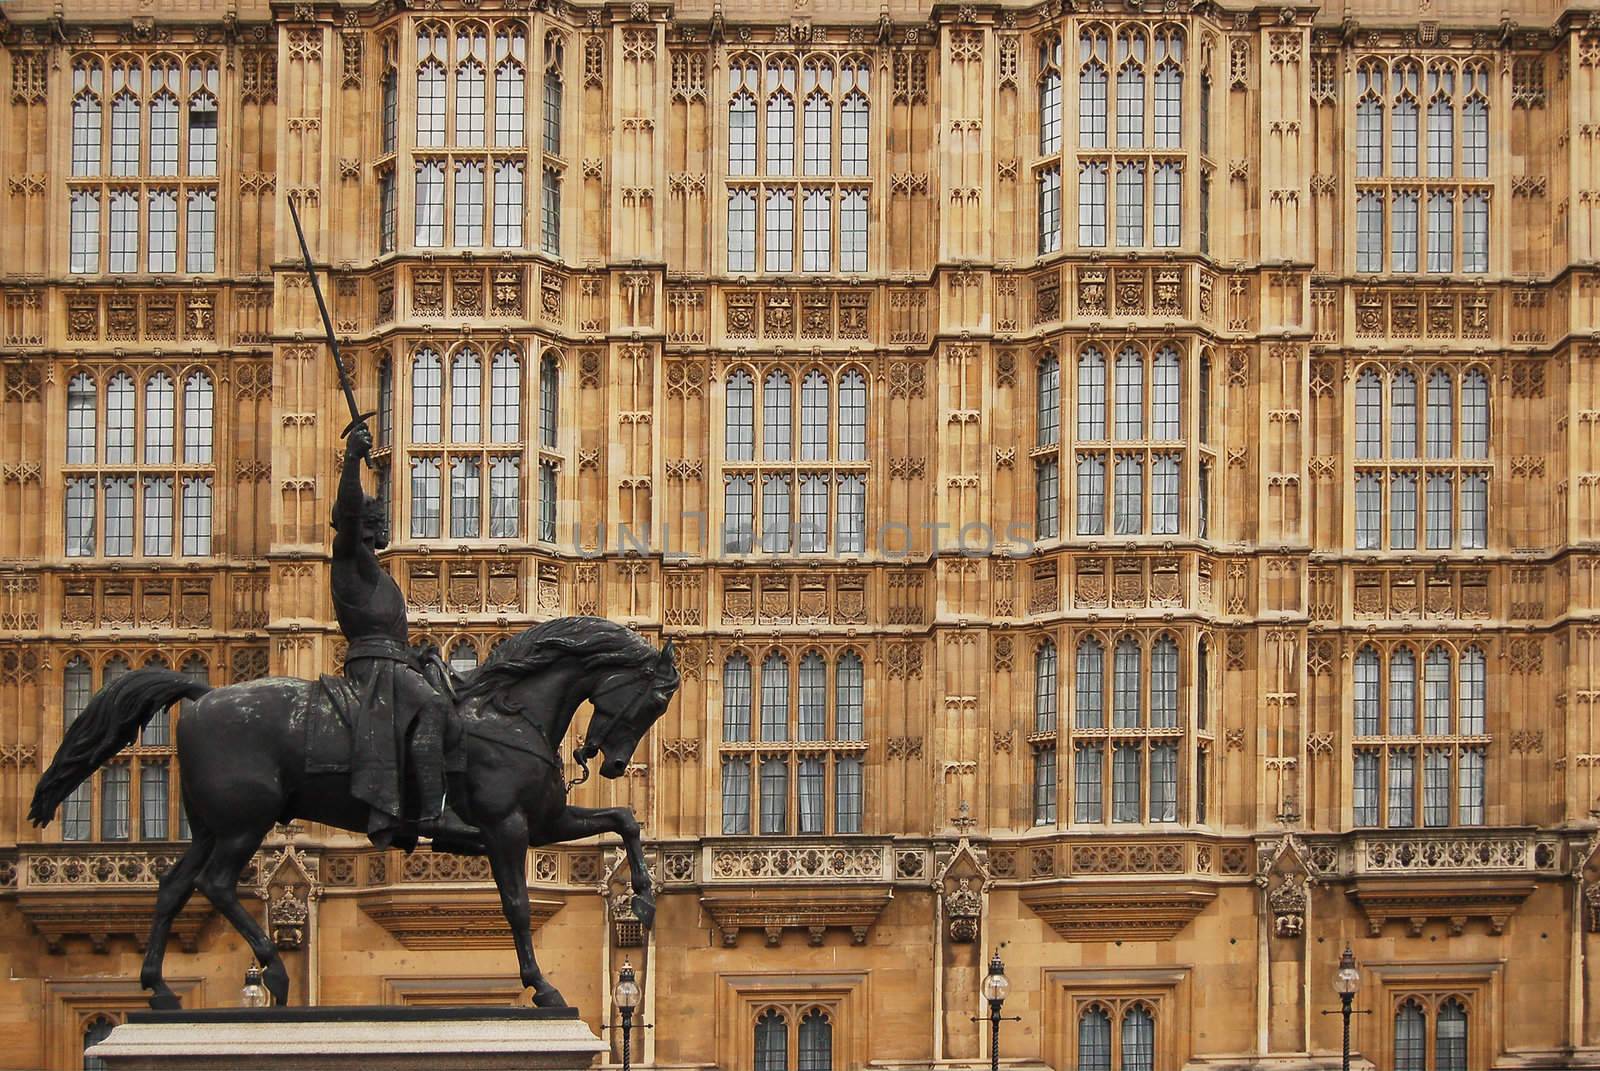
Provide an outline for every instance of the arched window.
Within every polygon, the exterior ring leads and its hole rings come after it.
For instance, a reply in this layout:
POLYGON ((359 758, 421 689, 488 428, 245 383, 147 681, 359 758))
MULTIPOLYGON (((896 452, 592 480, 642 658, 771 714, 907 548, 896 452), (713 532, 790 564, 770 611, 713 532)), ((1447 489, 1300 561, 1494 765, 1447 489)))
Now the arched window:
POLYGON ((735 58, 730 64, 729 140, 729 175, 756 175, 757 134, 755 93, 757 88, 758 69, 753 57, 735 58))
POLYGON ((1124 1015, 1122 1024, 1121 1055, 1122 1071, 1154 1071, 1154 1019, 1148 1010, 1141 1006, 1131 1007, 1124 1015))
POLYGON ((1380 177, 1383 171, 1383 104, 1384 74, 1380 64, 1370 61, 1358 67, 1356 91, 1358 95, 1357 114, 1357 177, 1380 177))
POLYGON ((788 1071, 788 1032, 786 1020, 776 1009, 769 1009, 757 1019, 755 1027, 755 1071, 788 1071))
POLYGON ((807 175, 827 175, 832 173, 832 125, 833 105, 831 97, 833 74, 831 66, 818 59, 807 60, 805 75, 804 134, 804 156, 803 173, 807 175))
POLYGON ((412 427, 412 443, 437 443, 441 441, 442 401, 442 366, 438 353, 425 348, 418 351, 413 360, 411 389, 412 427))
POLYGON ((1409 648, 1399 647, 1390 656, 1389 681, 1388 719, 1387 731, 1389 735, 1414 735, 1416 731, 1416 671, 1415 656, 1409 648))
POLYGON ((751 668, 748 658, 741 653, 733 653, 725 662, 723 676, 723 742, 742 742, 750 740, 752 685, 751 668))
POLYGON ((170 464, 174 459, 175 390, 171 377, 164 372, 157 372, 146 380, 144 392, 144 414, 145 426, 143 460, 145 464, 170 464))
POLYGON ((1394 1071, 1426 1071, 1426 1023, 1425 1014, 1419 1002, 1413 999, 1403 1002, 1396 1011, 1394 1023, 1394 1071))
POLYGON ((1117 147, 1122 148, 1140 148, 1144 146, 1145 88, 1145 64, 1147 56, 1147 42, 1142 32, 1125 28, 1117 36, 1116 60, 1119 65, 1116 84, 1117 100, 1117 147))
POLYGON ((768 61, 766 72, 766 169, 769 174, 785 176, 794 174, 795 108, 794 63, 786 59, 774 58, 768 61))
POLYGON ((1463 107, 1462 175, 1469 179, 1488 178, 1488 105, 1486 100, 1488 73, 1484 68, 1469 68, 1464 73, 1464 90, 1469 95, 1463 107))
POLYGON ((1354 731, 1357 736, 1376 736, 1380 733, 1379 658, 1375 649, 1366 645, 1357 653, 1354 664, 1354 731))
POLYGON ((1058 702, 1057 695, 1058 666, 1057 649, 1053 642, 1047 639, 1038 646, 1035 657, 1034 676, 1035 719, 1034 732, 1054 732, 1057 728, 1058 702))
POLYGON ((477 147, 484 145, 485 130, 487 46, 483 28, 472 25, 461 25, 456 30, 456 126, 455 145, 477 147))
POLYGON ((495 103, 495 145, 505 147, 523 145, 525 140, 525 80, 526 40, 521 31, 500 29, 496 34, 495 103))
POLYGON ((753 406, 754 384, 749 373, 741 369, 733 372, 728 378, 725 403, 725 451, 727 460, 753 460, 753 406))
MULTIPOLYGON (((151 140, 149 174, 157 176, 175 176, 178 172, 178 142, 179 108, 177 99, 171 91, 163 89, 156 94, 151 104, 151 140)), ((152 75, 162 79, 163 72, 153 68, 152 75)))
POLYGON ((1461 453, 1463 457, 1477 459, 1487 458, 1489 434, 1489 391, 1487 379, 1481 371, 1473 369, 1463 378, 1461 395, 1461 453))
POLYGON ((1428 650, 1424 662, 1424 733, 1430 735, 1448 735, 1451 731, 1451 660, 1449 652, 1441 645, 1436 645, 1428 650))
POLYGON ((764 459, 770 461, 786 461, 792 458, 792 390, 789 376, 781 370, 772 370, 766 377, 763 390, 763 405, 764 459))
POLYGON ((465 675, 475 670, 479 664, 478 652, 472 641, 464 638, 457 641, 450 649, 448 663, 451 670, 458 674, 465 675))
POLYGON ((1485 731, 1486 683, 1485 670, 1485 658, 1482 649, 1471 645, 1462 652, 1459 671, 1460 675, 1458 718, 1458 731, 1464 735, 1482 735, 1485 731))
POLYGON ((1417 456, 1416 436, 1417 432, 1417 412, 1416 379, 1410 371, 1402 369, 1396 373, 1391 384, 1390 455, 1402 458, 1413 458, 1417 456))
POLYGON ((1178 652, 1176 643, 1171 636, 1161 636, 1153 646, 1151 658, 1151 679, 1150 694, 1151 710, 1150 725, 1155 728, 1173 728, 1178 726, 1178 693, 1179 685, 1178 652))
POLYGON ((446 73, 444 63, 447 53, 448 41, 444 29, 438 26, 424 26, 419 31, 417 48, 418 64, 416 76, 416 138, 418 147, 442 147, 445 142, 446 113, 445 96, 446 73))
POLYGON ((114 1024, 107 1016, 97 1015, 85 1024, 83 1032, 83 1049, 84 1053, 82 1063, 83 1071, 105 1071, 106 1067, 105 1061, 99 1057, 89 1055, 88 1050, 108 1038, 114 1028, 114 1024))
POLYGON ((1118 641, 1115 652, 1113 710, 1112 728, 1135 728, 1142 724, 1142 703, 1141 672, 1142 654, 1138 642, 1130 635, 1118 641))
POLYGON ((1203 731, 1208 728, 1209 714, 1209 646, 1206 640, 1202 639, 1197 646, 1195 671, 1196 683, 1196 699, 1195 724, 1197 729, 1203 731))
POLYGON ((1060 371, 1058 358, 1051 354, 1041 359, 1037 369, 1036 413, 1037 443, 1042 446, 1053 445, 1059 442, 1060 432, 1060 371))
POLYGON ((560 365, 554 354, 545 354, 540 363, 540 445, 547 449, 556 449, 558 441, 558 404, 560 388, 560 365))
POLYGON ((1163 347, 1157 354, 1154 362, 1152 382, 1152 437, 1159 440, 1174 440, 1180 438, 1180 364, 1177 352, 1170 347, 1163 347))
POLYGON ((67 663, 63 672, 63 729, 69 728, 87 705, 93 693, 93 677, 90 665, 82 656, 75 655, 67 663))
POLYGON ((1112 1043, 1111 1020, 1107 1011, 1101 1006, 1091 1005, 1080 1014, 1078 1028, 1078 1071, 1112 1071, 1112 1043))
POLYGON ((785 272, 793 269, 794 225, 794 197, 790 190, 782 188, 768 189, 765 201, 765 267, 766 271, 785 272))
POLYGON ((762 548, 765 552, 775 554, 787 553, 790 549, 791 487, 792 476, 787 473, 767 473, 762 478, 762 548))
MULTIPOLYGON (((97 429, 97 390, 93 379, 88 373, 78 373, 69 382, 67 397, 67 435, 66 464, 92 464, 95 460, 97 429)), ((131 390, 131 378, 127 383, 131 390)))
POLYGON ((1182 121, 1183 93, 1181 64, 1183 43, 1181 35, 1169 30, 1162 30, 1156 35, 1155 112, 1155 147, 1159 149, 1180 147, 1182 138, 1182 121))
POLYGON ((1106 376, 1105 359, 1098 349, 1090 346, 1081 352, 1078 363, 1077 405, 1077 439, 1082 440, 1102 440, 1106 438, 1106 376))
POLYGON ((1091 636, 1084 636, 1077 646, 1076 659, 1074 712, 1074 723, 1077 728, 1104 728, 1104 648, 1098 640, 1091 636))
POLYGON ((843 461, 866 461, 867 393, 866 380, 860 372, 853 369, 846 372, 841 379, 839 391, 839 458, 843 461))
POLYGON ((1382 384, 1376 372, 1368 367, 1358 376, 1356 387, 1356 456, 1361 459, 1378 458, 1382 453, 1382 384))
POLYGON ((1453 434, 1453 385, 1450 375, 1440 368, 1429 375, 1427 389, 1427 435, 1426 452, 1428 458, 1448 458, 1454 453, 1453 434))
MULTIPOLYGON (((1395 101, 1391 122, 1391 152, 1393 172, 1398 177, 1415 177, 1418 172, 1418 107, 1413 95, 1403 94, 1395 101)), ((1394 74, 1397 80, 1401 78, 1401 71, 1394 74)))
POLYGON ((806 374, 802 382, 801 461, 824 460, 828 455, 830 404, 830 388, 827 378, 821 371, 813 369, 806 374))
POLYGON ((813 650, 802 656, 799 669, 798 738, 802 741, 819 741, 827 739, 826 718, 826 665, 821 655, 813 650))
POLYGON ((1144 369, 1142 356, 1137 349, 1129 347, 1122 350, 1116 359, 1115 372, 1115 437, 1119 440, 1137 440, 1143 437, 1143 383, 1144 369))
POLYGON ((1103 30, 1090 29, 1082 32, 1079 38, 1079 110, 1080 146, 1086 148, 1105 148, 1107 144, 1107 66, 1109 59, 1109 39, 1103 30))
POLYGON ((102 166, 102 107, 100 95, 103 73, 97 62, 92 67, 81 61, 73 67, 73 81, 75 95, 72 106, 73 119, 71 172, 72 176, 90 176, 99 174, 102 166))
POLYGON ((184 462, 189 463, 210 463, 213 458, 213 423, 214 389, 210 377, 202 371, 195 371, 185 381, 183 408, 184 412, 184 462))
POLYGON ((868 172, 868 136, 870 116, 870 107, 868 98, 870 71, 867 61, 846 59, 841 69, 841 91, 845 93, 842 106, 841 143, 841 174, 854 177, 866 176, 868 172))
POLYGON ((864 681, 863 664, 859 655, 852 651, 848 651, 841 655, 837 663, 835 684, 836 732, 838 739, 845 741, 857 741, 863 739, 863 717, 864 681))
POLYGON ((1452 997, 1440 1005, 1437 1015, 1435 1037, 1435 1071, 1467 1071, 1468 1035, 1468 1017, 1465 1007, 1452 997))
POLYGON ((477 354, 471 350, 462 350, 453 358, 451 370, 451 442, 478 442, 481 438, 481 363, 477 354))
POLYGON ((562 151, 562 140, 564 85, 561 73, 558 67, 552 66, 546 69, 544 81, 543 117, 544 121, 544 152, 559 156, 562 151))
POLYGON ((763 662, 761 676, 761 730, 760 739, 764 741, 783 741, 788 739, 789 663, 780 652, 771 652, 763 662))
POLYGON ((1062 80, 1060 65, 1062 45, 1058 36, 1048 35, 1040 43, 1039 52, 1038 101, 1039 112, 1040 154, 1047 156, 1061 152, 1062 80))
POLYGON ((191 60, 189 71, 188 130, 188 171, 191 176, 213 176, 217 174, 217 139, 219 72, 216 64, 209 60, 191 60))
POLYGON ((1451 66, 1441 63, 1431 65, 1428 74, 1430 100, 1428 108, 1428 175, 1434 178, 1453 176, 1454 138, 1454 114, 1452 97, 1454 92, 1455 72, 1451 66))
POLYGON ((806 1013, 801 1021, 799 1033, 799 1071, 832 1071, 832 1025, 826 1012, 819 1008, 814 1008, 806 1013))
POLYGON ((115 176, 135 176, 139 173, 141 158, 141 103, 136 93, 142 79, 142 73, 136 66, 130 69, 118 66, 113 69, 113 84, 132 85, 133 89, 124 88, 113 97, 111 121, 112 154, 111 173, 115 176))
POLYGON ((375 445, 380 449, 392 446, 394 415, 394 373, 392 363, 387 357, 379 361, 377 372, 378 385, 377 428, 377 440, 375 445))
POLYGON ((491 440, 497 443, 509 443, 519 441, 521 437, 520 421, 521 377, 520 361, 516 352, 506 346, 495 353, 491 367, 491 440))

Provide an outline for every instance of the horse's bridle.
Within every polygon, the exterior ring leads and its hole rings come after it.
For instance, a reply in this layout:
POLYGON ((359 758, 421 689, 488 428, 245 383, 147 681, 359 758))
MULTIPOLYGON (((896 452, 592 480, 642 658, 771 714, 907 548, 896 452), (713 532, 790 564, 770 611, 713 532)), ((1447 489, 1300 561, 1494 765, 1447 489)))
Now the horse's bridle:
MULTIPOLYGON (((573 750, 573 758, 580 768, 581 775, 565 782, 565 786, 568 791, 586 782, 591 775, 586 756, 587 743, 573 750)), ((649 688, 648 683, 639 687, 638 693, 624 710, 613 717, 612 724, 628 718, 642 701, 649 688)), ((634 684, 630 681, 608 686, 593 693, 589 698, 590 704, 599 710, 599 699, 634 684)))

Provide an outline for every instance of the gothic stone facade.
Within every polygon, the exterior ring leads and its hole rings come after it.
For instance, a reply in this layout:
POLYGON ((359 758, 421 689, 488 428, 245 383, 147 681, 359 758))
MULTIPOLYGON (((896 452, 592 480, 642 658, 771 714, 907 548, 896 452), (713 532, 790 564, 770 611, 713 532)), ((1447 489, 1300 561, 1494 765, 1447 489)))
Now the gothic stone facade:
MULTIPOLYGON (((216 682, 334 671, 342 654, 326 597, 329 510, 345 415, 286 209, 296 198, 364 407, 380 409, 378 466, 396 528, 387 564, 408 592, 417 632, 467 667, 504 635, 553 614, 603 614, 678 644, 684 687, 624 778, 581 787, 578 803, 630 803, 643 818, 663 905, 651 935, 618 910, 618 851, 595 842, 528 856, 543 962, 596 1027, 611 1017, 608 981, 628 956, 646 980, 644 1066, 739 1069, 969 1066, 988 1057, 977 986, 990 948, 1003 945, 1013 988, 1002 1055, 1028 1068, 1329 1067, 1340 1037, 1330 979, 1346 943, 1362 965, 1355 1047, 1380 1070, 1598 1066, 1600 571, 1600 191, 1600 12, 1546 0, 1304 4, 888 4, 463 0, 200 4, 16 0, 0 12, 3 261, 0 265, 0 710, 0 1065, 61 1068, 141 998, 134 978, 155 879, 184 832, 169 724, 155 726, 43 831, 20 817, 66 722, 108 675, 158 661, 216 682)), ((246 882, 292 964, 298 1001, 411 1003, 513 999, 513 965, 482 864, 377 852, 352 837, 310 827, 278 831, 246 882)), ((235 1001, 246 953, 203 903, 183 915, 168 970, 195 1005, 235 1001)))

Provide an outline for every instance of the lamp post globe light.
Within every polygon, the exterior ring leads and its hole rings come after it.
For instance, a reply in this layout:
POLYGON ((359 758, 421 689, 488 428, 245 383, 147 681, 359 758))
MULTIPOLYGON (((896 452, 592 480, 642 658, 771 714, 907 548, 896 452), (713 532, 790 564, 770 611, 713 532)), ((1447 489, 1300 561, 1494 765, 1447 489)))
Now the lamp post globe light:
POLYGON ((1359 988, 1361 979, 1352 950, 1347 944, 1339 960, 1339 967, 1334 980, 1335 991, 1339 994, 1341 1002, 1340 1012, 1343 1022, 1342 1057, 1342 1071, 1350 1071, 1350 1029, 1354 998, 1359 988))
POLYGON ((630 962, 625 958, 614 992, 614 1000, 620 1014, 622 1035, 622 1071, 631 1071, 631 1052, 630 1047, 632 1020, 641 998, 641 990, 630 962))
POLYGON ((1010 983, 1004 972, 1004 965, 997 948, 988 966, 988 972, 982 985, 982 993, 989 1006, 989 1017, 991 1025, 991 1071, 999 1071, 999 1054, 1000 1024, 1002 1020, 1002 1008, 1010 989, 1010 983))

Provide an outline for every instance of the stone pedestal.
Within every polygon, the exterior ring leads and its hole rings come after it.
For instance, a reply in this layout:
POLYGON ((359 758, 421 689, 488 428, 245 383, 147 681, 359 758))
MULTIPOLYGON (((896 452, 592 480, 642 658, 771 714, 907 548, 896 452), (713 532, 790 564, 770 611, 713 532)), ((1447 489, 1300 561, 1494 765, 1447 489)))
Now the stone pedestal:
POLYGON ((440 1071, 587 1071, 605 1047, 574 1010, 509 1007, 418 1008, 385 1006, 330 1007, 136 1012, 89 1052, 113 1071, 440 1071))

